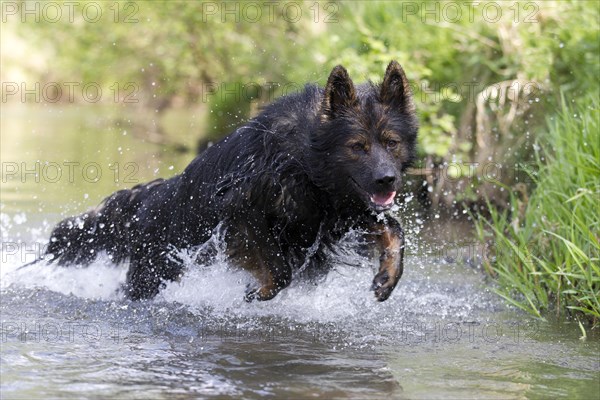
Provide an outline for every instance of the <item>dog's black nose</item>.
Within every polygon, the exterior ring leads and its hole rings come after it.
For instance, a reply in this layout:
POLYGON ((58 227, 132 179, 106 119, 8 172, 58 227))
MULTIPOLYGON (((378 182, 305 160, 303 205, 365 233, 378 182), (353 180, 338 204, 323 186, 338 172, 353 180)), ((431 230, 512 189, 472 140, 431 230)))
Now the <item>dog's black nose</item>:
POLYGON ((386 174, 384 175, 376 178, 375 181, 377 185, 383 186, 387 186, 391 185, 395 182, 396 178, 394 175, 390 174, 386 174))

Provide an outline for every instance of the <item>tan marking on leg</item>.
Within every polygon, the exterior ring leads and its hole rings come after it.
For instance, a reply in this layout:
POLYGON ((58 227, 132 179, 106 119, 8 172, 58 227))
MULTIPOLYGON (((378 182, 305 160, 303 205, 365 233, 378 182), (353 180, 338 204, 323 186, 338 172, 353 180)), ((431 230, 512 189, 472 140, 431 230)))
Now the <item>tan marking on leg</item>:
POLYGON ((235 251, 235 257, 232 258, 233 262, 237 265, 251 273, 256 279, 260 287, 252 291, 247 294, 246 300, 250 301, 254 299, 259 300, 271 300, 281 289, 275 281, 273 274, 266 261, 261 257, 260 253, 256 248, 251 250, 248 246, 244 246, 243 251, 235 251), (252 298, 248 297, 249 294, 252 298))
POLYGON ((374 278, 372 288, 375 292, 375 295, 379 301, 384 301, 388 298, 402 276, 403 268, 404 241, 402 232, 399 226, 390 226, 378 224, 373 227, 373 235, 380 254, 380 265, 379 270, 374 278))

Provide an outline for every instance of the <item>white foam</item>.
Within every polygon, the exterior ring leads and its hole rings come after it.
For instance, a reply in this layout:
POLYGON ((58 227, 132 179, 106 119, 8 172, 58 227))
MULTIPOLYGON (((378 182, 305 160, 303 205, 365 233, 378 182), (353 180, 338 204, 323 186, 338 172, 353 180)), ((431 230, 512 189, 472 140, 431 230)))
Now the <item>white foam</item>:
POLYGON ((119 298, 118 290, 125 281, 126 273, 126 266, 116 266, 111 263, 107 256, 101 254, 89 267, 62 267, 42 261, 38 263, 21 268, 23 264, 18 256, 13 258, 9 255, 2 254, 2 259, 8 261, 2 263, 0 270, 0 277, 1 287, 4 289, 12 285, 27 288, 44 288, 64 294, 87 298, 111 300, 119 298))
MULTIPOLYGON (((208 265, 199 265, 194 262, 196 254, 189 252, 180 252, 186 269, 180 282, 167 282, 153 302, 179 303, 201 312, 209 311, 217 316, 230 317, 280 317, 300 322, 310 322, 377 321, 381 323, 396 323, 402 314, 466 315, 472 311, 473 297, 461 290, 444 293, 444 288, 430 284, 429 277, 436 273, 430 264, 423 266, 421 261, 414 257, 407 257, 405 274, 387 302, 379 303, 369 289, 376 270, 376 263, 366 259, 353 250, 357 236, 350 234, 342 242, 343 249, 335 259, 330 272, 317 283, 295 279, 271 301, 246 303, 243 299, 247 286, 256 287, 258 282, 248 273, 228 264, 225 259, 223 246, 216 236, 212 242, 217 251, 216 260, 208 265)), ((43 262, 24 268, 19 268, 23 263, 17 255, 3 254, 0 269, 0 279, 2 290, 8 287, 43 288, 68 295, 93 299, 114 300, 123 299, 123 294, 119 290, 126 278, 127 266, 114 266, 106 255, 99 255, 98 259, 87 267, 61 267, 43 262)))
POLYGON ((369 289, 373 275, 371 269, 360 269, 344 265, 338 266, 326 276, 324 280, 317 284, 305 281, 295 281, 270 301, 246 303, 243 299, 247 285, 257 286, 254 278, 249 274, 223 263, 217 263, 208 267, 189 269, 181 282, 169 282, 158 297, 168 302, 175 301, 201 309, 209 308, 219 314, 265 316, 276 315, 304 322, 315 321, 328 322, 352 317, 363 311, 366 305, 376 303, 373 293, 369 289))

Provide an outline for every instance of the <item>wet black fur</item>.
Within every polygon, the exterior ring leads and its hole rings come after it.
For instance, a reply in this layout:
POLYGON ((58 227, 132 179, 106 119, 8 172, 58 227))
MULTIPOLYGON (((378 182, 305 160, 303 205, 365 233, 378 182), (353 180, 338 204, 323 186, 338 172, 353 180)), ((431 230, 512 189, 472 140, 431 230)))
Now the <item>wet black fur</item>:
POLYGON ((354 87, 343 68, 336 66, 325 89, 309 84, 301 92, 283 97, 268 106, 256 117, 196 157, 182 174, 166 180, 158 180, 114 193, 93 210, 60 222, 52 232, 46 258, 64 265, 89 263, 103 250, 116 262, 130 260, 127 282, 128 296, 133 299, 151 298, 158 293, 162 280, 177 280, 183 271, 175 250, 198 247, 208 240, 218 225, 224 234, 228 254, 234 263, 252 252, 255 262, 269 269, 280 287, 287 286, 294 270, 307 265, 309 269, 326 266, 325 249, 333 244, 351 227, 367 226, 375 220, 373 208, 368 199, 369 194, 399 189, 401 173, 414 158, 417 123, 404 73, 396 62, 392 62, 382 84, 367 83, 354 87), (380 173, 397 176, 397 181, 379 188, 376 182, 380 173), (365 151, 347 142, 353 137, 365 139, 365 151), (395 145, 382 139, 382 132, 391 132, 398 141, 395 145))

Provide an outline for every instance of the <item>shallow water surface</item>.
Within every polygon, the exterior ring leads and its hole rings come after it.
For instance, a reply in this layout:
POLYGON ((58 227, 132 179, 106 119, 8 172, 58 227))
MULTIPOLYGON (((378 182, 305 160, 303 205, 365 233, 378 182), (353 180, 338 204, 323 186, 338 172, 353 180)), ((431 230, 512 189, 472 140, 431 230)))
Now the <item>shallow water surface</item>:
MULTIPOLYGON (((467 234, 450 223, 429 222, 428 230, 441 235, 438 241, 424 235, 417 221, 406 227, 410 237, 405 275, 389 300, 379 304, 368 289, 376 266, 349 249, 336 259, 332 271, 318 284, 295 281, 270 302, 246 303, 241 298, 252 277, 227 265, 219 255, 210 265, 195 265, 188 260, 188 270, 180 282, 169 283, 154 301, 129 302, 118 291, 125 278, 126 266, 112 266, 103 256, 88 268, 59 268, 43 264, 21 269, 43 246, 51 225, 67 214, 82 211, 116 188, 129 185, 106 178, 93 184, 84 180, 55 183, 15 178, 3 182, 1 219, 2 237, 0 304, 2 328, 0 390, 3 398, 55 398, 59 397, 146 398, 234 397, 311 398, 454 398, 458 399, 599 398, 599 337, 580 340, 581 333, 575 323, 543 323, 509 307, 490 290, 491 284, 478 268, 459 262, 444 262, 446 250, 471 252, 467 234)), ((61 118, 35 118, 39 110, 30 119, 2 120, 2 162, 95 161, 102 167, 114 162, 137 161, 139 181, 176 173, 190 157, 166 154, 157 146, 145 144, 116 129, 103 130, 107 116, 93 116, 84 110, 65 111, 61 118), (53 131, 58 142, 74 141, 73 146, 50 146, 53 131), (10 150, 4 147, 6 139, 12 142, 10 150)))

